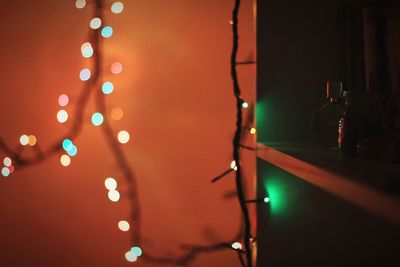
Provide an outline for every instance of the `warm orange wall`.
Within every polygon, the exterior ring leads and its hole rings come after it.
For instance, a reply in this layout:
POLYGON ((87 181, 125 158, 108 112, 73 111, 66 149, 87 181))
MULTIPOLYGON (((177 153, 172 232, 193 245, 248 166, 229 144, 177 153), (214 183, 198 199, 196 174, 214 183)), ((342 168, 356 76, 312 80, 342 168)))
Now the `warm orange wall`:
MULTIPOLYGON (((231 49, 231 27, 229 23, 233 1, 148 0, 144 1, 125 1, 125 12, 120 15, 107 14, 109 22, 114 28, 114 36, 105 42, 106 66, 117 60, 125 65, 121 75, 106 75, 116 86, 115 92, 107 98, 108 107, 121 106, 126 114, 121 121, 112 123, 115 130, 125 129, 131 132, 131 142, 123 147, 138 177, 140 198, 143 208, 143 235, 154 241, 144 246, 144 250, 164 255, 178 243, 207 243, 202 234, 211 227, 217 234, 215 242, 230 239, 236 232, 240 224, 240 215, 236 199, 224 200, 223 194, 234 189, 233 174, 213 186, 209 180, 229 167, 231 159, 231 139, 234 131, 235 107, 230 77, 229 60, 231 49)), ((76 142, 79 152, 69 168, 59 165, 59 154, 42 164, 0 179, 0 266, 74 266, 128 266, 123 255, 131 245, 127 234, 119 231, 116 225, 118 221, 128 217, 129 201, 124 195, 119 203, 109 203, 103 183, 106 177, 113 176, 119 181, 122 194, 126 191, 126 185, 98 128, 87 123, 76 142)), ((80 47, 86 36, 92 9, 76 10, 73 0, 56 1, 52 0, 35 1, 15 0, 2 3, 0 11, 1 39, 0 49, 1 67, 0 92, 1 136, 14 147, 18 147, 18 138, 22 133, 35 134, 41 147, 45 148, 52 142, 64 134, 70 125, 62 125, 56 122, 57 98, 62 93, 67 93, 75 101, 82 84, 78 77, 79 70, 88 62, 80 56, 80 47)), ((240 17, 241 38, 239 58, 246 59, 250 53, 254 55, 253 0, 244 0, 240 17)), ((198 257, 193 266, 239 266, 236 254, 229 251, 198 257)), ((254 100, 254 70, 252 66, 239 67, 243 96, 250 102, 254 100)), ((246 151, 245 173, 251 187, 255 177, 254 154, 246 151)), ((96 110, 92 100, 85 112, 88 123, 90 114, 96 110)), ((139 263, 144 267, 153 265, 139 263)), ((32 152, 27 148, 26 155, 32 152)))

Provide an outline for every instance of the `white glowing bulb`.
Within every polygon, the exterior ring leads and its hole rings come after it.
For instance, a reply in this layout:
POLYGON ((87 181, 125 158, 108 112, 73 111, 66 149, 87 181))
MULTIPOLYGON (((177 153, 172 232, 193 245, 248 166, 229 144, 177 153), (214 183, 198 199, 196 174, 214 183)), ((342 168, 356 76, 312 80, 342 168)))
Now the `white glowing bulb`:
POLYGON ((25 146, 28 145, 29 141, 29 139, 28 135, 25 135, 25 134, 21 136, 19 140, 21 145, 25 146))
POLYGON ((110 177, 105 180, 105 185, 106 189, 111 190, 115 190, 117 187, 117 182, 114 178, 110 177))
POLYGON ((116 14, 118 14, 122 12, 124 8, 124 6, 122 2, 117 2, 113 3, 111 7, 111 11, 116 14))
POLYGON ((249 106, 250 105, 246 102, 243 102, 242 105, 243 108, 247 109, 249 106))
POLYGON ((130 134, 126 131, 122 130, 124 131, 120 131, 118 134, 118 141, 123 144, 129 143, 128 142, 130 139, 130 134))
POLYGON ((4 166, 9 167, 11 166, 12 162, 11 158, 7 157, 5 157, 3 161, 4 166))
POLYGON ((98 29, 100 28, 102 23, 101 19, 96 17, 96 18, 91 19, 90 24, 90 28, 93 29, 98 29))
POLYGON ((251 128, 250 131, 251 134, 255 134, 256 132, 256 128, 251 128))
POLYGON ((137 261, 137 255, 133 252, 132 251, 128 251, 127 253, 126 251, 125 257, 128 262, 133 262, 137 261))
POLYGON ((76 4, 76 8, 81 9, 83 9, 86 5, 86 0, 77 0, 75 6, 76 4))
POLYGON ((93 55, 94 51, 92 46, 90 42, 84 42, 86 43, 82 44, 81 49, 82 56, 85 58, 89 58, 93 55))
POLYGON ((4 177, 8 177, 10 175, 10 171, 9 168, 5 167, 3 167, 1 171, 1 172, 4 177))
POLYGON ((235 242, 231 245, 233 249, 237 250, 241 250, 242 248, 242 244, 239 242, 235 242))
POLYGON ((108 193, 108 198, 113 202, 118 202, 120 198, 120 193, 116 190, 110 190, 108 193))
POLYGON ((65 123, 68 119, 68 115, 67 111, 63 110, 59 110, 61 111, 58 111, 57 115, 57 119, 59 123, 65 123))
POLYGON ((269 197, 265 197, 264 200, 265 203, 267 203, 271 200, 270 199, 269 197))
POLYGON ((60 163, 65 167, 69 166, 71 162, 71 160, 69 156, 67 155, 62 155, 60 159, 60 163))
POLYGON ((125 232, 129 231, 130 227, 129 223, 127 221, 123 220, 122 220, 118 223, 118 227, 121 231, 125 232))
POLYGON ((235 161, 232 161, 230 166, 231 168, 232 169, 236 171, 237 170, 237 166, 235 161))

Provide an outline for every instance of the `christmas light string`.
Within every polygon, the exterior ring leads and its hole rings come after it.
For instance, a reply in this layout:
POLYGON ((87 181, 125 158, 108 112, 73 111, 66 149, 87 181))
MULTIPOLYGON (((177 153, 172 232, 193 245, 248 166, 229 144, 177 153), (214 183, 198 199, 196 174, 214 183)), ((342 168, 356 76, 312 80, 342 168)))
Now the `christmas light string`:
MULTIPOLYGON (((135 229, 131 232, 129 221, 121 220, 118 225, 121 231, 130 232, 132 247, 125 255, 127 261, 134 262, 139 257, 146 261, 161 264, 170 264, 185 266, 191 263, 199 254, 213 252, 228 248, 236 251, 242 266, 252 267, 251 243, 255 240, 252 236, 250 230, 251 225, 246 203, 265 202, 267 198, 251 200, 245 200, 242 171, 240 160, 240 148, 250 149, 240 143, 245 131, 255 135, 255 128, 249 128, 253 118, 249 118, 244 127, 242 125, 242 109, 249 109, 249 104, 241 99, 239 85, 237 76, 236 65, 254 64, 253 61, 236 62, 238 47, 238 16, 240 4, 240 0, 236 0, 232 15, 233 43, 231 58, 231 74, 236 100, 237 114, 236 129, 233 141, 233 160, 229 169, 222 174, 213 179, 214 183, 235 170, 236 184, 236 194, 239 200, 243 216, 243 226, 239 231, 236 237, 227 243, 218 243, 210 245, 190 245, 182 244, 178 246, 186 253, 178 257, 156 257, 141 249, 142 239, 149 240, 141 237, 141 211, 136 178, 120 145, 129 141, 129 133, 125 131, 120 131, 117 138, 110 124, 108 117, 102 114, 109 114, 106 107, 105 96, 113 92, 113 84, 109 82, 103 82, 103 57, 102 52, 103 40, 112 36, 114 30, 105 23, 104 9, 104 0, 94 0, 94 17, 90 22, 90 30, 88 36, 89 41, 81 45, 82 57, 92 59, 92 72, 87 68, 81 69, 80 78, 84 84, 75 107, 73 119, 69 119, 68 111, 61 109, 57 114, 57 119, 61 124, 69 120, 72 121, 72 125, 64 136, 51 145, 47 149, 42 151, 34 135, 21 135, 20 140, 21 146, 14 150, 9 147, 0 136, 0 148, 9 156, 3 159, 4 166, 2 170, 3 177, 10 175, 14 170, 18 170, 41 163, 63 150, 67 153, 60 157, 61 165, 68 166, 71 162, 71 158, 77 154, 77 147, 72 143, 80 134, 84 121, 84 112, 90 96, 94 90, 96 94, 96 106, 98 110, 91 116, 92 124, 100 128, 110 148, 117 163, 122 171, 129 188, 128 196, 131 207, 130 221, 135 223, 135 229), (22 153, 26 145, 34 147, 35 157, 23 157, 22 153), (244 243, 244 250, 240 243, 235 241, 242 238, 244 243), (246 260, 242 259, 244 253, 246 260)), ((105 180, 105 186, 109 190, 108 195, 111 201, 117 202, 120 197, 117 187, 117 181, 110 177, 105 180)), ((111 11, 116 14, 121 13, 124 7, 122 2, 114 2, 111 6, 111 11)), ((59 98, 59 105, 64 108, 69 102, 68 96, 62 94, 59 98)), ((87 4, 85 0, 76 0, 76 8, 83 9, 87 4)), ((119 63, 114 63, 118 74, 122 69, 119 63)))

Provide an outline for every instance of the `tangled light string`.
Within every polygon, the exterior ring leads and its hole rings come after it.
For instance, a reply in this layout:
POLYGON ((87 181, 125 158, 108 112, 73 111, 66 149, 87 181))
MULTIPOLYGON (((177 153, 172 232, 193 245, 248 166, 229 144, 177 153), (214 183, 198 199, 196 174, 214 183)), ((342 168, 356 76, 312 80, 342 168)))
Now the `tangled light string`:
MULTIPOLYGON (((90 94, 95 91, 97 112, 93 113, 91 117, 92 124, 100 128, 129 187, 128 195, 130 204, 130 221, 122 220, 118 222, 118 228, 124 232, 129 232, 132 246, 125 254, 126 261, 134 262, 140 257, 146 261, 159 264, 172 264, 182 266, 188 265, 200 254, 209 253, 228 248, 236 252, 243 267, 252 267, 252 255, 251 242, 255 241, 251 233, 251 223, 246 203, 265 202, 270 202, 268 197, 252 200, 246 200, 245 196, 240 158, 240 148, 255 150, 252 148, 241 144, 245 133, 255 134, 257 129, 248 127, 254 122, 252 117, 242 127, 243 120, 242 109, 249 109, 249 104, 242 99, 237 75, 236 66, 243 64, 251 64, 255 62, 237 62, 238 42, 238 16, 240 5, 240 0, 236 0, 232 15, 233 45, 231 57, 231 74, 236 102, 237 116, 235 136, 232 143, 233 147, 233 160, 229 169, 211 181, 216 182, 234 170, 236 178, 236 192, 243 215, 243 229, 239 229, 238 234, 228 242, 208 245, 186 244, 178 245, 184 253, 177 257, 164 257, 154 256, 141 248, 143 239, 150 240, 141 236, 141 209, 136 178, 121 145, 127 143, 130 137, 129 132, 122 130, 116 135, 110 124, 107 113, 105 97, 114 91, 114 85, 110 82, 104 80, 103 65, 103 40, 109 38, 113 35, 113 28, 106 24, 104 13, 105 0, 93 0, 94 16, 90 21, 89 26, 88 41, 81 46, 82 57, 91 59, 91 68, 83 68, 78 75, 84 84, 75 107, 74 116, 70 118, 66 107, 69 103, 69 97, 63 93, 57 101, 62 109, 57 112, 57 119, 59 123, 66 123, 69 119, 73 122, 66 134, 43 151, 34 135, 22 135, 19 140, 21 145, 15 150, 9 147, 0 136, 0 148, 8 155, 3 161, 2 175, 7 176, 17 170, 38 164, 63 151, 59 162, 64 166, 69 166, 72 158, 78 153, 78 149, 73 142, 81 132, 84 121, 84 113, 90 94), (22 153, 26 146, 34 147, 35 155, 30 157, 24 157, 22 153), (135 222, 135 228, 131 229, 130 222, 135 222), (239 239, 243 239, 244 247, 240 244, 239 239)), ((118 181, 109 176, 105 181, 105 186, 108 191, 108 198, 115 203, 120 200, 120 194, 117 189, 118 181)), ((118 14, 123 11, 124 7, 122 2, 116 1, 111 6, 111 13, 118 14)), ((123 111, 119 108, 114 108, 111 112, 111 117, 116 120, 122 119, 123 111)), ((111 65, 111 72, 118 75, 122 70, 122 63, 116 62, 111 65)), ((78 9, 85 8, 87 4, 85 0, 77 0, 75 4, 78 9)))

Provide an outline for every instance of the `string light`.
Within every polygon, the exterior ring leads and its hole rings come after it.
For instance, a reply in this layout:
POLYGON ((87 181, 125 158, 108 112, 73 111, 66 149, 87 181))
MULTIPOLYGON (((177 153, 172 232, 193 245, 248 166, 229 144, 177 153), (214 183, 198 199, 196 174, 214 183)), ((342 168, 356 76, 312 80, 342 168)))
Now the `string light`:
POLYGON ((58 100, 58 104, 62 107, 67 106, 69 102, 69 97, 65 94, 63 94, 59 96, 58 100))
POLYGON ((113 32, 113 31, 112 27, 108 26, 106 26, 102 29, 101 34, 104 38, 110 38, 112 36, 113 32))
POLYGON ((116 190, 110 190, 108 193, 108 198, 113 202, 118 202, 120 198, 120 193, 116 190))
POLYGON ((136 246, 132 247, 130 251, 136 254, 138 258, 139 257, 142 256, 143 252, 141 248, 136 246))
POLYGON ((114 178, 110 177, 108 179, 107 177, 104 183, 106 188, 107 189, 111 191, 116 189, 117 187, 117 182, 114 178))
POLYGON ((242 250, 242 244, 239 242, 234 242, 231 246, 233 249, 238 250, 242 250))
POLYGON ((85 68, 81 70, 79 76, 82 81, 86 81, 90 79, 91 75, 91 73, 89 69, 85 68))
POLYGON ((4 166, 8 167, 11 166, 12 162, 12 161, 9 157, 5 157, 3 161, 4 166))
POLYGON ((113 3, 111 7, 111 11, 116 14, 118 14, 122 12, 124 8, 124 7, 123 3, 119 2, 114 2, 116 3, 113 3))
POLYGON ((130 138, 130 134, 127 131, 123 130, 124 131, 120 131, 118 134, 118 140, 121 144, 125 144, 129 142, 130 138))
POLYGON ((123 67, 121 63, 119 62, 114 62, 111 66, 111 72, 114 74, 120 74, 122 71, 123 67))
POLYGON ((119 220, 118 227, 121 231, 125 232, 129 231, 130 227, 129 223, 127 221, 123 220, 121 220, 120 222, 119 220))
POLYGON ((270 202, 270 198, 268 197, 266 197, 263 199, 265 203, 269 203, 270 202))
POLYGON ((136 262, 137 260, 137 255, 133 252, 131 251, 129 251, 125 253, 125 257, 128 262, 136 262))
POLYGON ((86 5, 86 0, 77 0, 75 6, 76 4, 76 8, 81 9, 83 9, 86 5))
POLYGON ((64 141, 62 143, 62 148, 66 151, 70 150, 72 148, 73 144, 73 142, 69 139, 64 139, 64 141))
POLYGON ((67 150, 67 154, 72 157, 76 156, 78 151, 76 146, 74 145, 73 144, 70 148, 70 149, 67 150))
POLYGON ((249 105, 247 102, 243 102, 242 105, 243 108, 246 109, 250 106, 249 105))
POLYGON ((231 168, 232 169, 236 171, 237 171, 237 166, 236 161, 232 161, 230 166, 231 168))
POLYGON ((29 144, 29 139, 28 135, 24 134, 23 136, 22 134, 19 140, 21 145, 25 146, 29 144))
POLYGON ((113 92, 114 88, 113 84, 110 82, 105 82, 104 84, 103 82, 102 88, 102 92, 105 94, 111 94, 113 92))
POLYGON ((71 161, 70 157, 69 156, 64 154, 64 156, 63 154, 60 158, 60 162, 62 165, 62 166, 66 167, 70 165, 71 161))
POLYGON ((102 114, 98 112, 95 112, 92 116, 91 120, 93 125, 95 126, 99 126, 104 122, 104 118, 102 114))
POLYGON ((1 171, 2 175, 2 176, 7 177, 10 175, 10 171, 9 168, 5 167, 3 167, 1 171))
POLYGON ((61 111, 58 111, 57 115, 57 119, 59 123, 65 123, 68 119, 68 112, 64 110, 59 110, 61 111))
POLYGON ((37 138, 33 135, 29 135, 28 138, 29 142, 28 140, 28 143, 30 146, 35 146, 37 142, 37 138))
POLYGON ((92 57, 92 56, 94 52, 93 48, 90 42, 84 42, 86 43, 82 44, 81 49, 82 56, 85 58, 89 58, 92 57))
POLYGON ((91 19, 90 24, 90 28, 93 29, 99 29, 101 27, 102 21, 100 18, 96 17, 96 18, 91 19))
POLYGON ((254 135, 256 132, 256 128, 251 128, 250 131, 250 133, 254 135))

